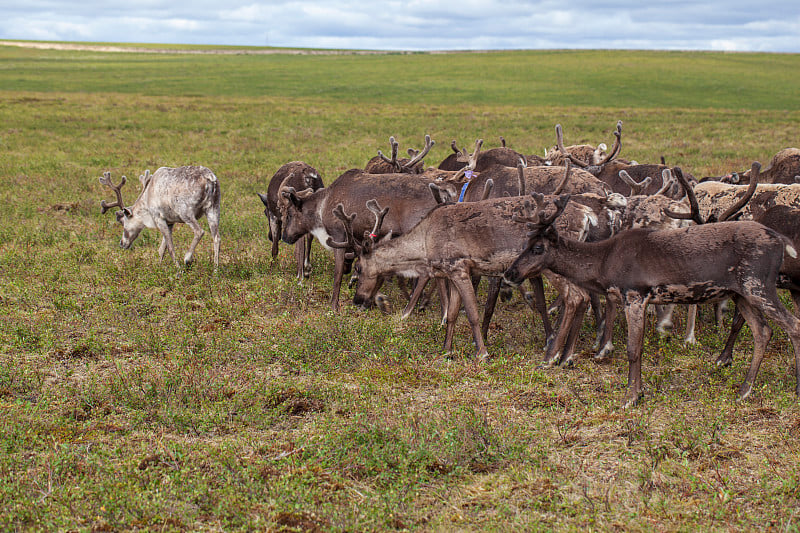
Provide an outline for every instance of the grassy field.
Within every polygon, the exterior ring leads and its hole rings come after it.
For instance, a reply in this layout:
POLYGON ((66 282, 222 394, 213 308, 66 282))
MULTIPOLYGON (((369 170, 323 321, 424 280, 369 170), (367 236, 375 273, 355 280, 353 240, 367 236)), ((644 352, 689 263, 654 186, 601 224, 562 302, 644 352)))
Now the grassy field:
MULTIPOLYGON (((618 324, 615 360, 604 366, 591 362, 592 324, 587 319, 579 345, 582 356, 572 370, 541 369, 542 329, 519 299, 500 305, 489 337, 490 363, 476 364, 465 319, 458 323, 455 357, 443 358, 436 312, 415 313, 408 321, 344 305, 340 315, 328 310, 333 261, 317 246, 313 276, 301 285, 294 277, 291 250, 284 246, 277 262, 271 263, 263 207, 256 195, 282 163, 299 159, 317 167, 328 184, 347 168, 361 166, 395 135, 403 148, 421 145, 426 132, 438 141, 427 162, 444 159, 454 138, 464 147, 480 137, 494 147, 502 134, 515 150, 535 154, 554 144, 554 124, 563 123, 567 143, 611 143, 615 121, 623 119, 623 156, 641 161, 667 160, 700 176, 742 169, 800 141, 799 55, 587 51, 338 56, 124 54, 0 48, 0 529, 105 531, 258 530, 313 531, 418 530, 788 531, 800 529, 800 410, 794 391, 794 356, 783 332, 777 329, 750 400, 734 399, 751 354, 749 332, 742 335, 732 368, 718 370, 713 363, 725 337, 704 314, 695 347, 648 334, 644 360, 645 400, 636 408, 620 410, 626 383, 623 324, 618 324), (213 273, 209 236, 199 245, 196 264, 181 272, 157 259, 157 232, 145 231, 130 252, 118 248, 121 230, 110 214, 100 215, 99 200, 111 198, 96 180, 105 170, 130 177, 126 198, 134 198, 136 178, 145 168, 205 164, 219 176, 223 191, 221 267, 213 273)), ((191 231, 176 229, 176 247, 185 251, 191 231)))

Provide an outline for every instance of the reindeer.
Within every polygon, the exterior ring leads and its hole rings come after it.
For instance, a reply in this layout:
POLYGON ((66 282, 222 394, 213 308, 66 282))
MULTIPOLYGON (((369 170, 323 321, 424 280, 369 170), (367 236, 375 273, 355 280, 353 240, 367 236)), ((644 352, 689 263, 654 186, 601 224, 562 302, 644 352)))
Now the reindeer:
MULTIPOLYGON (((529 162, 526 156, 516 151, 505 146, 505 141, 501 136, 502 146, 486 150, 480 153, 474 166, 475 172, 482 172, 491 167, 497 165, 507 167, 516 168, 520 161, 527 165, 529 162)), ((471 156, 465 149, 458 149, 455 139, 451 143, 451 148, 453 152, 438 165, 438 170, 457 171, 462 169, 469 163, 471 156)))
POLYGON ((399 144, 393 136, 389 138, 391 149, 391 159, 385 156, 380 149, 378 155, 369 160, 365 166, 364 170, 369 173, 374 174, 404 173, 418 174, 424 172, 424 162, 423 160, 435 143, 429 135, 425 135, 425 145, 422 151, 417 151, 409 148, 408 152, 410 159, 406 158, 398 159, 399 144))
MULTIPOLYGON (((268 236, 272 243, 271 254, 274 262, 278 254, 278 244, 281 238, 282 228, 281 215, 279 209, 279 191, 284 188, 292 187, 298 190, 310 190, 314 191, 324 187, 323 181, 316 169, 301 161, 294 161, 281 166, 270 180, 266 195, 257 193, 265 207, 264 213, 268 220, 269 228, 268 236)), ((306 235, 302 242, 295 243, 295 254, 298 279, 309 277, 311 268, 311 245, 314 238, 310 235, 306 235)))
POLYGON ((757 222, 747 221, 690 226, 682 229, 652 231, 637 229, 624 231, 607 240, 593 243, 580 242, 560 236, 553 224, 566 207, 570 197, 564 195, 554 202, 555 210, 547 216, 540 208, 526 222, 530 232, 526 249, 505 272, 504 278, 508 284, 518 284, 524 279, 548 268, 589 291, 606 293, 624 308, 628 326, 628 390, 624 407, 635 405, 642 393, 641 358, 647 304, 696 303, 728 295, 733 297, 752 330, 754 338, 754 356, 746 377, 739 389, 740 400, 749 396, 771 334, 765 316, 781 325, 790 337, 795 352, 797 385, 796 392, 800 395, 800 321, 787 311, 778 298, 775 286, 784 254, 794 257, 798 254, 787 238, 757 222))
MULTIPOLYGON (((413 227, 437 204, 431 192, 431 175, 427 173, 419 174, 370 174, 360 169, 351 169, 340 176, 328 187, 315 191, 307 190, 299 192, 289 186, 281 190, 279 202, 283 216, 283 228, 282 239, 290 245, 302 236, 311 232, 325 248, 333 250, 335 265, 333 293, 331 299, 331 305, 334 310, 339 311, 339 296, 342 278, 350 269, 352 261, 346 257, 347 250, 331 247, 328 241, 329 237, 335 242, 345 242, 345 233, 339 220, 332 211, 340 202, 348 212, 357 215, 353 225, 359 241, 364 232, 370 228, 372 216, 366 206, 367 201, 374 198, 383 205, 389 205, 392 209, 386 221, 386 229, 394 235, 401 235, 413 227)), ((458 195, 464 175, 473 166, 482 142, 478 140, 470 166, 457 172, 434 171, 438 174, 446 174, 434 183, 439 194, 451 198, 458 195)))
MULTIPOLYGON (((633 162, 621 160, 616 158, 621 148, 621 130, 622 122, 619 121, 614 132, 616 139, 612 152, 602 159, 595 155, 591 162, 586 161, 586 155, 580 157, 573 154, 574 150, 563 147, 563 137, 560 124, 556 126, 557 146, 556 156, 551 159, 551 164, 568 160, 608 185, 611 191, 625 196, 661 194, 677 200, 683 195, 677 183, 658 178, 663 175, 663 171, 669 168, 662 159, 662 164, 640 164, 633 162)), ((686 175, 690 182, 696 181, 691 175, 686 175)))
POLYGON ((143 228, 158 228, 163 237, 158 252, 161 261, 166 248, 178 268, 172 237, 173 226, 177 223, 186 223, 194 233, 194 237, 184 258, 185 265, 191 263, 194 251, 204 233, 197 219, 205 215, 212 235, 214 250, 214 266, 218 268, 220 242, 219 229, 220 201, 221 195, 218 179, 210 169, 200 166, 185 166, 176 168, 162 167, 152 174, 147 170, 139 178, 143 188, 134 204, 126 207, 120 191, 127 178, 123 175, 119 184, 114 186, 109 172, 104 172, 103 177, 99 178, 100 183, 112 189, 118 198, 114 204, 101 203, 102 213, 113 207, 121 207, 116 213, 117 221, 123 225, 123 235, 119 245, 124 249, 129 249, 143 228))
MULTIPOLYGON (((771 160, 767 169, 760 172, 759 177, 759 182, 763 184, 794 184, 800 182, 800 149, 796 148, 785 148, 776 153, 771 160)), ((741 173, 734 172, 721 177, 706 177, 701 180, 701 183, 707 181, 717 181, 738 184, 748 184, 751 174, 749 170, 741 173)))
MULTIPOLYGON (((378 203, 372 203, 377 222, 359 245, 355 240, 352 225, 353 215, 345 215, 342 209, 336 208, 348 239, 344 242, 328 242, 333 247, 356 249, 359 259, 357 264, 358 282, 353 301, 355 305, 368 306, 374 299, 384 277, 397 274, 425 279, 446 278, 450 283, 446 318, 447 328, 444 351, 451 352, 456 319, 463 302, 477 348, 477 357, 482 360, 488 357, 478 316, 478 306, 472 281, 472 275, 498 276, 519 253, 525 240, 524 226, 513 221, 513 216, 523 214, 525 197, 505 197, 476 202, 440 204, 433 209, 408 232, 397 238, 379 237, 385 212, 377 210, 378 203)), ((570 207, 575 220, 590 214, 587 208, 575 204, 570 207)))
POLYGON ((545 152, 545 157, 546 165, 562 166, 568 160, 582 168, 592 165, 596 165, 600 166, 613 159, 617 156, 621 148, 621 136, 622 120, 617 122, 615 133, 615 142, 611 152, 606 154, 607 147, 603 142, 597 147, 589 145, 572 145, 565 148, 563 144, 563 134, 561 125, 557 123, 556 127, 557 145, 549 150, 545 152))

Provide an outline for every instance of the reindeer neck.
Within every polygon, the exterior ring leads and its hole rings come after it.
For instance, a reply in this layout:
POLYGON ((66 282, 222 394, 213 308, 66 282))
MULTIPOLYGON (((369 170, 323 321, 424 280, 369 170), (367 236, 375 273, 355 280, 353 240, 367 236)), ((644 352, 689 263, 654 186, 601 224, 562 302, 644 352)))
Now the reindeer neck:
POLYGON ((377 244, 373 253, 375 259, 380 266, 381 271, 385 274, 393 273, 397 274, 406 273, 416 275, 426 268, 428 264, 426 244, 423 234, 412 232, 397 238, 377 244))
POLYGON ((586 289, 595 290, 602 289, 599 280, 606 255, 607 241, 588 243, 559 237, 557 244, 553 247, 551 258, 548 262, 549 270, 566 278, 570 281, 586 289))

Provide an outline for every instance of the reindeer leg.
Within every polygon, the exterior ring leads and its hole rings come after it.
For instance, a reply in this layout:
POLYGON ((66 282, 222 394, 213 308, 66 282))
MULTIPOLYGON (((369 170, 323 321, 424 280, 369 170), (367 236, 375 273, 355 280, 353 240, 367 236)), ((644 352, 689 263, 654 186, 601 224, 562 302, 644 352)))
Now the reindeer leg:
POLYGON ((745 322, 744 317, 736 305, 730 331, 724 347, 721 353, 716 360, 716 366, 722 367, 731 365, 733 360, 732 352, 739 333, 745 322))
POLYGON ((311 258, 312 245, 314 237, 309 233, 305 238, 305 251, 303 261, 303 272, 302 274, 304 278, 310 277, 311 269, 312 269, 311 258))
POLYGON ((668 336, 671 332, 667 330, 673 328, 672 316, 676 305, 672 304, 667 305, 656 305, 655 310, 657 321, 656 329, 658 334, 662 336, 668 336))
POLYGON ((449 294, 448 283, 447 279, 437 277, 436 280, 438 291, 440 296, 440 300, 442 317, 441 325, 445 325, 447 321, 447 314, 449 294))
POLYGON ((206 216, 212 238, 214 253, 214 258, 213 260, 215 269, 217 269, 219 264, 219 257, 221 238, 219 232, 219 209, 210 209, 206 214, 206 216))
POLYGON ((338 312, 340 309, 339 302, 340 290, 345 268, 345 250, 337 247, 334 251, 334 279, 331 300, 331 307, 334 312, 338 312))
POLYGON ((751 304, 746 297, 741 296, 737 296, 735 303, 740 312, 747 322, 751 330, 754 341, 754 345, 753 358, 747 374, 744 381, 740 387, 738 392, 739 400, 743 400, 751 394, 753 385, 766 350, 767 345, 771 337, 772 332, 758 307, 751 304))
POLYGON ((196 219, 192 218, 184 220, 184 221, 194 233, 194 237, 184 258, 184 262, 187 266, 192 262, 194 251, 203 236, 205 232, 196 219))
POLYGON ((447 356, 452 355, 453 338, 454 336, 455 326, 461 306, 461 299, 458 291, 456 288, 454 283, 450 282, 448 285, 448 293, 446 313, 445 317, 446 323, 446 333, 444 347, 444 351, 447 356))
POLYGON ((629 296, 626 300, 625 313, 628 326, 627 354, 629 366, 628 379, 628 392, 623 408, 629 408, 637 403, 642 393, 641 360, 646 320, 645 315, 649 299, 638 296, 629 296))
POLYGON ((488 337, 488 330, 496 305, 500 290, 501 280, 497 277, 489 277, 489 284, 487 292, 487 299, 484 307, 484 311, 481 329, 481 333, 485 342, 488 337))
POLYGON ((686 328, 684 340, 684 343, 689 344, 696 344, 697 342, 695 335, 696 321, 697 314, 698 308, 697 304, 690 304, 687 308, 687 315, 686 328))
POLYGON ((279 252, 279 244, 281 233, 281 223, 279 218, 275 216, 270 213, 268 218, 269 222, 269 236, 272 243, 271 250, 271 255, 274 262, 279 252))
POLYGON ((172 237, 173 224, 167 224, 163 219, 155 222, 162 235, 162 243, 159 248, 160 259, 163 259, 163 248, 166 247, 169 251, 172 258, 177 268, 181 268, 175 256, 175 252, 172 237))
POLYGON ((417 279, 417 281, 408 303, 401 314, 401 320, 407 319, 413 311, 423 292, 430 279, 429 277, 425 276, 417 279))
POLYGON ((298 280, 302 281, 304 277, 305 249, 305 237, 303 237, 295 243, 294 248, 294 255, 296 266, 296 276, 298 280))
MULTIPOLYGON (((765 287, 766 292, 761 302, 756 301, 766 317, 767 318, 779 324, 785 331, 791 340, 795 356, 795 368, 796 386, 795 391, 797 395, 800 395, 800 320, 792 314, 783 306, 778 297, 776 287, 774 285, 765 287)), ((756 376, 760 359, 756 362, 754 353, 754 360, 748 373, 747 379, 751 388, 756 376)), ((739 394, 743 399, 750 391, 748 388, 745 395, 741 396, 741 389, 739 394)), ((764 346, 764 352, 769 338, 767 337, 764 346)), ((769 328, 764 320, 766 330, 770 332, 769 328)), ((743 308, 741 313, 745 314, 743 308)), ((763 350, 761 355, 763 358, 763 350)))
POLYGON ((551 340, 553 333, 553 329, 550 322, 546 303, 542 276, 537 276, 528 280, 533 290, 533 304, 529 294, 525 293, 524 298, 529 307, 538 312, 542 320, 545 339, 545 344, 551 340))
POLYGON ((462 272, 457 272, 450 278, 455 286, 463 302, 464 306, 472 331, 474 341, 477 349, 476 358, 480 361, 484 361, 488 359, 489 355, 484 343, 480 327, 480 315, 474 288, 470 279, 470 276, 462 272))
POLYGON ((606 298, 605 315, 603 320, 604 326, 602 336, 598 344, 599 348, 594 357, 594 361, 601 362, 606 360, 614 349, 613 340, 613 331, 614 323, 618 310, 618 303, 614 301, 608 294, 606 298))
POLYGON ((560 366, 565 367, 573 365, 574 351, 582 325, 582 321, 590 301, 589 296, 581 290, 581 301, 578 306, 570 323, 572 323, 567 335, 560 362, 560 366))

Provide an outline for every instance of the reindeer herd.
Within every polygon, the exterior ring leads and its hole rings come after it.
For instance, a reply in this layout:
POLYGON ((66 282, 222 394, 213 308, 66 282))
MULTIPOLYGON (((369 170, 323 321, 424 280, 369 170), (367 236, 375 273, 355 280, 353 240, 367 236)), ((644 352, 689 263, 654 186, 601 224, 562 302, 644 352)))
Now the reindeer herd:
MULTIPOLYGON (((755 162, 749 170, 699 180, 667 164, 642 164, 620 158, 622 123, 617 122, 611 151, 605 144, 564 146, 561 125, 556 126, 556 145, 541 156, 523 154, 504 146, 483 150, 479 139, 471 152, 451 144, 453 152, 435 168, 423 163, 435 142, 427 135, 422 150, 408 149, 408 157, 398 157, 399 143, 390 137, 390 157, 380 152, 361 169, 349 169, 326 187, 316 169, 299 160, 282 166, 271 179, 266 194, 259 194, 268 220, 273 260, 278 254, 278 240, 294 245, 298 278, 309 276, 312 238, 334 254, 334 280, 330 306, 339 312, 341 283, 350 272, 356 285, 353 304, 362 307, 378 306, 387 313, 391 303, 380 291, 383 284, 395 279, 407 301, 401 317, 409 317, 420 301, 438 292, 445 329, 444 351, 452 351, 456 320, 464 308, 479 359, 488 358, 487 333, 499 294, 517 289, 542 322, 546 338, 545 364, 571 365, 583 318, 591 305, 597 329, 596 361, 610 357, 614 319, 621 306, 627 321, 628 390, 624 405, 636 403, 642 393, 641 356, 648 305, 655 305, 660 332, 670 325, 675 304, 689 304, 686 341, 694 342, 693 326, 697 303, 733 301, 736 307, 731 332, 717 365, 730 365, 736 336, 746 320, 754 335, 754 355, 738 397, 749 396, 772 333, 767 318, 781 326, 789 336, 795 352, 796 392, 800 396, 800 322, 778 299, 777 288, 790 290, 796 315, 800 309, 800 172, 800 149, 781 149, 765 171, 755 162), (551 324, 543 277, 559 295, 551 307, 559 310, 557 323, 551 324), (482 310, 475 292, 481 277, 488 278, 487 298, 482 310)), ((120 207, 116 217, 124 227, 121 247, 128 248, 143 227, 157 227, 163 236, 159 256, 167 249, 177 266, 171 234, 174 223, 187 223, 195 235, 183 262, 189 263, 204 232, 196 220, 206 215, 214 244, 214 266, 218 266, 220 188, 215 174, 205 167, 178 167, 140 176, 142 190, 135 204, 125 207, 119 186, 105 173, 100 182, 114 191, 118 202, 101 208, 120 207)))

